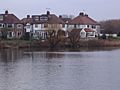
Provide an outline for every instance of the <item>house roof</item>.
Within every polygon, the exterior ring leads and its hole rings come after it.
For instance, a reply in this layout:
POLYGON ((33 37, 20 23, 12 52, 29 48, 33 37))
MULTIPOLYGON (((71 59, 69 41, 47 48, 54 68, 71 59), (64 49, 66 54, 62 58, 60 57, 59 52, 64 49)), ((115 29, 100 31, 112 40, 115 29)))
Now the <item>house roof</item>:
POLYGON ((29 17, 31 16, 27 16, 27 18, 24 18, 20 21, 24 24, 31 23, 29 24, 33 23, 33 19, 31 18, 29 17))
POLYGON ((13 14, 9 14, 8 11, 5 11, 5 14, 0 14, 0 16, 3 16, 3 20, 0 20, 0 23, 5 23, 12 24, 16 23, 20 23, 22 22, 18 19, 20 18, 18 18, 13 14))
POLYGON ((85 32, 95 32, 93 30, 89 28, 85 28, 85 30, 84 28, 85 32))
POLYGON ((70 18, 65 18, 61 16, 63 15, 60 15, 59 18, 63 21, 65 22, 63 23, 70 23, 72 19, 70 18))
POLYGON ((33 23, 38 23, 42 24, 42 23, 55 24, 61 24, 66 23, 54 14, 50 14, 49 10, 48 12, 47 10, 47 14, 38 15, 34 15, 32 16, 33 20, 33 23), (46 20, 40 20, 40 17, 44 17, 48 19, 46 20), (34 20, 35 16, 39 17, 39 20, 38 21, 34 20))
POLYGON ((71 22, 71 24, 82 24, 85 25, 83 24, 92 25, 99 25, 99 23, 94 20, 87 15, 88 14, 80 13, 80 15, 74 18, 71 22))
POLYGON ((54 14, 51 14, 49 19, 48 22, 50 24, 61 24, 65 22, 59 18, 54 14))

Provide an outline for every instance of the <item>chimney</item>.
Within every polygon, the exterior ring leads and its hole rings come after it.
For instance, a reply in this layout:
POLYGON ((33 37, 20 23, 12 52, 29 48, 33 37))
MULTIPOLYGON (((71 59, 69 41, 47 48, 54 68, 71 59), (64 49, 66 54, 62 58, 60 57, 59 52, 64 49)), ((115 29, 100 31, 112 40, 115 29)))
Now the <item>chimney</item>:
POLYGON ((62 15, 59 15, 59 18, 62 18, 62 15))
POLYGON ((86 17, 88 17, 88 14, 85 14, 86 17))
POLYGON ((8 14, 8 10, 7 11, 6 9, 5 14, 8 14))
POLYGON ((80 12, 79 16, 84 16, 84 13, 82 12, 80 12))
POLYGON ((47 11, 47 15, 50 15, 50 11, 47 11))
POLYGON ((30 18, 30 15, 27 15, 27 18, 30 18))

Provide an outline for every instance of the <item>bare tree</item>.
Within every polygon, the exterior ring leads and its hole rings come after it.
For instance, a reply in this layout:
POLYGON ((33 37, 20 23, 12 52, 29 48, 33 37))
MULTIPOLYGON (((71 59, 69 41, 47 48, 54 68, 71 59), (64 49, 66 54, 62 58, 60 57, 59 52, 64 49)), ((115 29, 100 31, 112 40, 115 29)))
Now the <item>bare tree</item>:
POLYGON ((104 32, 108 34, 116 34, 114 33, 119 34, 120 34, 120 20, 119 19, 117 20, 110 20, 102 21, 100 22, 102 30, 103 28, 104 30, 104 32))
POLYGON ((70 43, 70 45, 74 48, 78 47, 79 46, 80 36, 80 30, 76 29, 72 29, 74 30, 68 31, 68 36, 70 43))
POLYGON ((65 33, 63 30, 58 30, 57 32, 54 30, 52 30, 48 32, 48 40, 47 38, 50 48, 54 48, 64 39, 65 33))

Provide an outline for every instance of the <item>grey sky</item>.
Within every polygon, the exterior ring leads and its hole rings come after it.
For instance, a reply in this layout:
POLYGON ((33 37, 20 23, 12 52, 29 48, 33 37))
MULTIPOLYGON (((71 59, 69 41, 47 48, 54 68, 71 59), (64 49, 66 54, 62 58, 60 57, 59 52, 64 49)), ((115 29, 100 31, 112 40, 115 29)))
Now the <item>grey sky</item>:
POLYGON ((102 20, 111 19, 120 19, 120 10, 119 12, 120 6, 120 0, 1 0, 0 3, 0 13, 3 13, 6 9, 10 11, 10 13, 14 13, 16 15, 21 18, 25 17, 28 14, 41 14, 46 12, 46 8, 50 8, 50 11, 53 13, 58 14, 56 15, 63 14, 71 14, 76 16, 78 15, 80 11, 84 11, 91 17, 98 21, 102 20))

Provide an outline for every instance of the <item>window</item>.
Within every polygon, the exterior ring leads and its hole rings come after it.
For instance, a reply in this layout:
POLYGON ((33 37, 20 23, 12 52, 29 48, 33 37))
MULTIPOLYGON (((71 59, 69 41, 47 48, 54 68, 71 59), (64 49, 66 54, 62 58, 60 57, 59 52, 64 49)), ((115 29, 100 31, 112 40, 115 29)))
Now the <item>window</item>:
POLYGON ((3 15, 0 15, 0 21, 3 21, 3 15))
POLYGON ((13 28, 13 25, 11 24, 7 24, 8 29, 9 28, 13 28))
POLYGON ((37 15, 35 18, 35 21, 39 21, 39 17, 37 15))
POLYGON ((3 28, 5 28, 5 25, 3 23, 3 28))
POLYGON ((12 37, 12 32, 9 32, 8 36, 9 34, 9 37, 12 37))
POLYGON ((91 26, 87 25, 87 29, 88 28, 91 26))
POLYGON ((38 28, 38 24, 35 24, 35 28, 38 28))
POLYGON ((41 28, 44 28, 44 24, 41 24, 41 28))
POLYGON ((46 16, 41 16, 40 19, 40 21, 47 21, 48 19, 48 17, 46 16))
POLYGON ((30 25, 27 25, 26 28, 29 29, 30 27, 30 25))
POLYGON ((23 25, 19 24, 18 23, 17 28, 22 28, 22 26, 23 25))
POLYGON ((97 27, 94 25, 92 25, 92 28, 95 29, 97 27))
POLYGON ((2 26, 4 25, 0 24, 0 28, 4 27, 2 26))
POLYGON ((6 26, 4 24, 0 23, 0 28, 4 28, 6 26))
POLYGON ((76 24, 75 23, 74 28, 76 28, 76 24))

